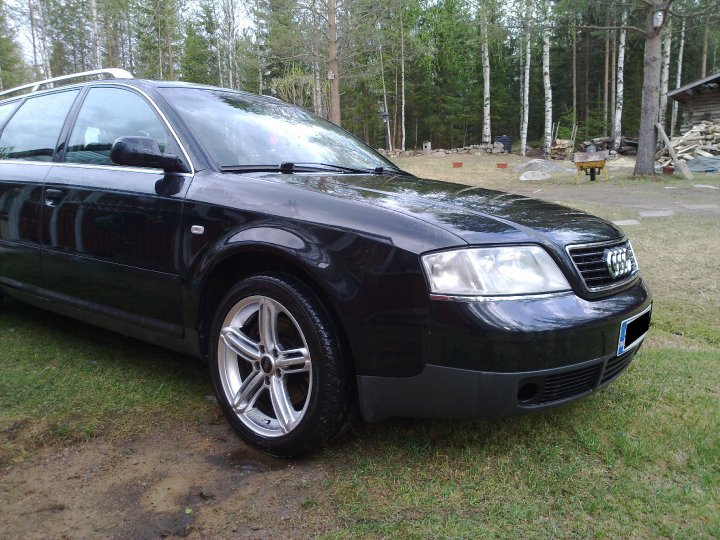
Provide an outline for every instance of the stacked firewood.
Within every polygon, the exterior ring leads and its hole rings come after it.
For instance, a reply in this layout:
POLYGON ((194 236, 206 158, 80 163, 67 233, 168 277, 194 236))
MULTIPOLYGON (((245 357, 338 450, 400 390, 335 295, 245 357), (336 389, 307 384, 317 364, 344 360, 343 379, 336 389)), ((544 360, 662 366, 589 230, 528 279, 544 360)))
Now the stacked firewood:
MULTIPOLYGON (((599 137, 583 142, 582 145, 585 152, 589 146, 595 146, 597 151, 608 150, 612 150, 614 145, 614 139, 611 137, 599 137)), ((627 137, 623 136, 621 140, 618 154, 625 155, 637 155, 638 137, 627 137)))
MULTIPOLYGON (((679 159, 689 160, 699 156, 706 157, 711 157, 720 155, 720 123, 709 121, 704 121, 692 127, 692 128, 683 135, 679 137, 673 137, 670 142, 679 159)), ((670 163, 669 153, 666 146, 656 153, 656 158, 663 166, 670 163)))
POLYGON ((550 152, 550 157, 553 159, 559 159, 564 160, 569 159, 572 157, 574 149, 573 148, 573 141, 569 139, 555 139, 554 143, 551 147, 550 152))

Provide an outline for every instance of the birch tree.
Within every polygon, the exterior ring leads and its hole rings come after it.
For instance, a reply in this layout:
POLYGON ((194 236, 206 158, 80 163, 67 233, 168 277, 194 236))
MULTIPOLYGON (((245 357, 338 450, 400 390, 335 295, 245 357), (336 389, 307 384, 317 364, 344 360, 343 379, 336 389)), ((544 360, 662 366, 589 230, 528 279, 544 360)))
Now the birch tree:
MULTIPOLYGON (((679 88, 682 84, 682 79, 683 59, 685 38, 686 20, 683 16, 682 20, 677 64, 676 75, 676 88, 679 88)), ((674 136, 677 123, 678 109, 678 101, 673 100, 671 121, 670 130, 670 137, 674 136)))
POLYGON ((530 29, 531 13, 531 0, 526 0, 524 8, 524 44, 525 50, 521 52, 521 57, 524 53, 524 59, 523 72, 521 78, 522 83, 521 96, 521 116, 520 139, 520 151, 522 156, 526 156, 527 144, 527 137, 529 118, 529 98, 530 76, 531 54, 531 33, 530 29))
POLYGON ((102 65, 100 50, 100 39, 98 25, 98 15, 97 4, 96 0, 90 0, 90 5, 91 19, 93 30, 94 57, 96 69, 100 69, 102 65))
POLYGON ((668 100, 669 74, 671 50, 671 44, 672 34, 671 25, 672 21, 669 20, 664 31, 664 36, 662 42, 662 62, 660 84, 659 123, 665 127, 666 116, 668 100))
POLYGON ((483 5, 481 16, 482 46, 482 60, 483 82, 483 125, 481 142, 484 144, 491 142, 491 109, 490 86, 490 71, 488 26, 487 15, 483 5))
POLYGON ((549 0, 543 0, 542 39, 542 46, 543 56, 542 61, 544 92, 544 106, 545 110, 544 119, 544 155, 549 158, 552 141, 552 91, 550 73, 550 24, 549 17, 550 13, 549 0))
POLYGON ((621 27, 619 31, 619 38, 617 50, 616 77, 615 106, 613 132, 613 137, 614 141, 613 148, 617 153, 620 147, 622 134, 622 116, 624 100, 624 65, 626 38, 627 10, 627 6, 623 5, 621 16, 621 27))

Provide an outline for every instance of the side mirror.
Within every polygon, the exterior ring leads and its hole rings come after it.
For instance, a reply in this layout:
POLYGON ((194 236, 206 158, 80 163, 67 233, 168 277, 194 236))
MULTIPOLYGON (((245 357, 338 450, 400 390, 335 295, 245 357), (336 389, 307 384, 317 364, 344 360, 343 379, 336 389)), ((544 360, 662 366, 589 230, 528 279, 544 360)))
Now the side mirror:
POLYGON ((113 163, 120 165, 139 167, 156 168, 162 169, 166 172, 189 172, 188 168, 184 162, 177 156, 170 154, 163 154, 160 149, 158 143, 153 138, 143 137, 128 136, 118 138, 111 147, 110 158, 113 163))

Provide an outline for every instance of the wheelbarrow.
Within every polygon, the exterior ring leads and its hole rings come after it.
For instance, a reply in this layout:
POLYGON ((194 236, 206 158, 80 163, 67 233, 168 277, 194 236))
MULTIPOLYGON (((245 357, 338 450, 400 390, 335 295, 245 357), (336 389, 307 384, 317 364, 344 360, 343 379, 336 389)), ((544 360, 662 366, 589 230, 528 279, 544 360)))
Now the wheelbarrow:
POLYGON ((576 168, 576 186, 579 182, 579 176, 581 171, 590 177, 590 181, 595 181, 597 174, 604 171, 605 180, 608 180, 607 161, 609 155, 609 151, 591 151, 589 152, 578 152, 574 153, 574 161, 576 168))

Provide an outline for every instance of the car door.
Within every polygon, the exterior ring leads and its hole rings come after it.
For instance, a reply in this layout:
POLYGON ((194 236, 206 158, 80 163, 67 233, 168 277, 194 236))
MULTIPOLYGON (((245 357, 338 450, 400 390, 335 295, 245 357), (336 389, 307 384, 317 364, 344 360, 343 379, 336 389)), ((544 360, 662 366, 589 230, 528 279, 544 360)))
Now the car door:
POLYGON ((113 164, 109 157, 112 144, 120 136, 152 137, 166 153, 182 155, 180 146, 156 108, 145 96, 131 88, 115 86, 97 86, 88 88, 76 115, 61 162, 53 166, 47 177, 44 189, 43 240, 43 260, 48 288, 60 295, 65 301, 125 323, 129 322, 148 329, 178 336, 183 336, 183 321, 180 300, 179 258, 183 200, 192 177, 188 174, 166 174, 162 170, 125 167, 113 164))
POLYGON ((42 190, 43 182, 52 165, 61 132, 67 116, 79 93, 79 89, 66 90, 23 98, 0 105, 0 189, 0 280, 4 285, 37 293, 44 287, 44 282, 41 261, 41 238, 42 190))

